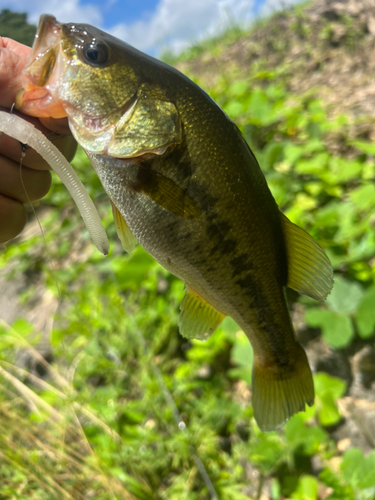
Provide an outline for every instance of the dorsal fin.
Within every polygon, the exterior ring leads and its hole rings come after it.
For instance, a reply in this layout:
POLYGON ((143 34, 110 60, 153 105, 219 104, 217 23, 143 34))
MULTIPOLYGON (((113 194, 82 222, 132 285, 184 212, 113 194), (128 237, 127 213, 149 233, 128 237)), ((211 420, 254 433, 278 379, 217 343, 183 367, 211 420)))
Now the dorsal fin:
POLYGON ((128 227, 124 219, 121 214, 111 200, 112 209, 115 225, 117 232, 119 238, 125 251, 129 253, 133 250, 137 242, 135 238, 128 227))
POLYGON ((287 286, 303 294, 320 301, 325 299, 331 291, 333 284, 333 270, 330 262, 323 250, 315 240, 305 231, 291 222, 285 215, 280 212, 280 215, 285 238, 288 264, 288 281, 287 286))
POLYGON ((186 293, 180 308, 179 328, 181 333, 185 338, 192 339, 207 340, 209 337, 220 324, 223 320, 226 317, 216 309, 191 288, 186 285, 186 293))

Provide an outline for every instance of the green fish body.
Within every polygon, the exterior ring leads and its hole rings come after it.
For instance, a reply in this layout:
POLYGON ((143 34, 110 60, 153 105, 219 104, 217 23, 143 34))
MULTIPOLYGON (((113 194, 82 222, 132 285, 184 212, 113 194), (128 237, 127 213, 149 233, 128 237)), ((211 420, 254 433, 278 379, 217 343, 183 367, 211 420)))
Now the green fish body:
MULTIPOLYGON (((295 337, 285 297, 286 285, 322 301, 332 288, 332 268, 322 249, 309 235, 289 221, 278 209, 255 158, 238 129, 207 94, 179 71, 88 25, 59 24, 48 15, 41 19, 38 38, 25 74, 36 88, 47 88, 48 96, 31 111, 36 115, 42 108, 52 116, 56 108, 65 110, 73 134, 86 151, 112 203, 117 230, 126 250, 130 251, 137 242, 168 270, 186 283, 186 296, 181 306, 180 331, 187 338, 206 339, 226 316, 231 316, 248 336, 254 351, 253 386, 253 406, 255 419, 262 430, 269 431, 280 427, 295 413, 314 403, 314 389, 311 373, 305 353, 295 337)), ((30 113, 27 91, 19 107, 30 113)))

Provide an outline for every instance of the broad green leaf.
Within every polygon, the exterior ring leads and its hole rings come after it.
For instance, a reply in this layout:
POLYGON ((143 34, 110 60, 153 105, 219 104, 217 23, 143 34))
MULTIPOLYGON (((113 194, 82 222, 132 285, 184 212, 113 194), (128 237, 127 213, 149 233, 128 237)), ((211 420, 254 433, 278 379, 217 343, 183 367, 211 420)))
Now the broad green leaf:
POLYGON ((315 155, 309 159, 303 159, 298 161, 295 168, 296 172, 300 174, 305 174, 318 175, 326 170, 328 159, 329 161, 329 156, 326 152, 322 152, 315 155))
POLYGON ((362 172, 363 164, 362 162, 355 160, 350 160, 346 158, 332 157, 329 163, 329 171, 323 173, 322 177, 328 184, 336 185, 340 182, 345 183, 352 179, 357 180, 360 176, 362 172))
MULTIPOLYGON (((300 413, 293 416, 285 425, 285 435, 290 446, 295 450, 302 448, 306 455, 312 455, 318 452, 319 449, 327 439, 328 435, 323 429, 317 426, 308 426, 304 421, 305 413, 300 413)), ((315 407, 309 408, 308 407, 307 412, 315 412, 315 407)))
POLYGON ((371 452, 367 457, 364 456, 362 451, 358 448, 350 448, 344 455, 341 465, 341 469, 345 477, 354 488, 366 489, 375 487, 375 451, 371 452))
POLYGON ((341 469, 346 479, 353 487, 357 487, 361 481, 362 473, 364 469, 364 457, 362 451, 358 448, 352 448, 347 450, 342 460, 341 469))
POLYGON ((305 475, 300 478, 297 489, 296 489, 291 498, 295 500, 318 500, 318 483, 317 479, 313 476, 309 475, 305 475))
POLYGON ((300 146, 298 146, 292 143, 290 143, 285 146, 284 151, 285 160, 289 163, 294 166, 295 162, 303 155, 304 150, 305 149, 300 146))
POLYGON ((325 150, 326 149, 323 143, 320 139, 316 138, 311 138, 311 139, 307 141, 304 145, 303 149, 305 152, 314 153, 321 152, 325 150))
POLYGON ((136 247, 131 254, 124 256, 122 260, 117 259, 112 261, 115 274, 118 281, 119 289, 126 290, 131 288, 138 289, 141 284, 145 279, 152 265, 156 265, 154 259, 140 247, 136 247))
POLYGON ((283 144, 277 143, 272 143, 265 147, 262 165, 262 169, 266 169, 271 168, 274 164, 282 159, 283 153, 283 144))
POLYGON ((274 500, 279 500, 281 493, 281 488, 280 483, 277 478, 273 478, 271 484, 271 499, 274 500))
POLYGON ((341 416, 333 398, 331 394, 327 393, 328 394, 324 394, 319 398, 317 398, 317 412, 319 423, 324 426, 330 426, 335 424, 341 420, 341 416))
POLYGON ((342 380, 322 372, 314 374, 314 383, 316 394, 316 403, 318 418, 321 425, 326 426, 332 425, 338 422, 341 418, 338 408, 335 401, 345 393, 346 383, 342 380))
POLYGON ((12 324, 12 329, 16 332, 22 337, 26 339, 27 339, 34 330, 34 327, 30 322, 23 318, 17 318, 12 324))
POLYGON ((282 459, 285 452, 285 445, 277 434, 273 433, 263 433, 258 436, 258 441, 249 448, 249 457, 251 461, 263 471, 268 472, 275 468, 282 459))
POLYGON ((339 276, 335 276, 334 286, 331 293, 328 297, 326 302, 328 307, 333 311, 340 313, 350 314, 356 310, 363 296, 363 290, 361 286, 354 282, 350 282, 339 276))
POLYGON ((320 194, 323 189, 323 186, 321 182, 307 182, 309 183, 305 183, 305 188, 308 193, 313 196, 316 196, 320 194))
POLYGON ((374 333, 375 323, 375 285, 371 285, 365 292, 358 306, 356 314, 356 321, 359 335, 363 338, 369 338, 374 333))
POLYGON ((373 143, 362 141, 348 141, 349 143, 350 144, 354 146, 359 150, 369 155, 374 156, 375 156, 375 146, 373 143))
POLYGON ((236 339, 231 351, 231 360, 236 364, 243 367, 251 367, 253 363, 253 350, 251 345, 246 335, 241 331, 236 334, 236 339))
POLYGON ((260 125, 266 126, 273 122, 277 117, 277 116, 268 97, 261 89, 255 88, 252 93, 250 99, 247 112, 252 123, 260 125))
POLYGON ((251 384, 252 378, 252 367, 248 367, 242 366, 244 367, 228 369, 227 374, 229 378, 234 379, 242 380, 248 384, 249 385, 251 384))
POLYGON ((361 210, 368 210, 374 208, 375 210, 375 186, 372 184, 368 184, 359 187, 351 192, 349 195, 350 200, 351 200, 357 209, 361 210))
POLYGON ((359 500, 354 498, 353 489, 349 486, 340 473, 337 473, 325 466, 319 475, 319 480, 324 484, 333 490, 333 493, 329 496, 329 500, 359 500))
POLYGON ((249 91, 249 81, 245 80, 237 80, 239 81, 234 81, 229 87, 227 90, 227 95, 231 97, 235 98, 244 94, 249 91))
MULTIPOLYGON (((373 257, 375 253, 375 235, 372 231, 371 233, 367 232, 362 235, 359 240, 357 238, 353 238, 349 243, 347 250, 348 254, 347 262, 358 261, 365 261, 373 257)), ((367 281, 370 277, 370 275, 365 277, 363 281, 367 281)))
POLYGON ((339 221, 338 218, 338 213, 340 209, 340 204, 336 201, 331 201, 317 211, 315 219, 315 223, 316 225, 325 227, 330 229, 330 231, 334 234, 336 226, 337 228, 339 221))
POLYGON ((364 465, 360 482, 360 486, 364 489, 371 488, 375 487, 375 451, 373 451, 365 458, 364 465))
POLYGON ((240 102, 236 100, 232 100, 227 103, 227 104, 223 106, 223 109, 228 116, 233 120, 238 118, 243 112, 243 104, 240 102))
POLYGON ((241 330, 237 323, 229 316, 227 316, 223 321, 220 326, 220 327, 230 338, 234 334, 235 334, 241 330))
POLYGON ((254 78, 261 80, 268 79, 274 79, 276 74, 274 71, 267 70, 263 70, 255 74, 254 78))
POLYGON ((194 339, 192 342, 192 346, 187 352, 187 356, 189 360, 198 362, 199 363, 208 363, 213 362, 214 358, 220 355, 228 349, 228 342, 225 334, 219 327, 216 332, 208 338, 208 340, 203 342, 199 340, 194 339))
POLYGON ((306 322, 309 326, 321 328, 323 337, 332 347, 339 348, 345 347, 349 344, 354 335, 354 329, 350 318, 346 315, 324 309, 316 308, 312 308, 307 310, 305 317, 306 322))
POLYGON ((337 377, 334 377, 324 372, 319 372, 314 375, 314 384, 316 393, 319 397, 323 394, 328 392, 332 395, 334 399, 338 399, 344 395, 346 389, 346 385, 345 381, 337 377))

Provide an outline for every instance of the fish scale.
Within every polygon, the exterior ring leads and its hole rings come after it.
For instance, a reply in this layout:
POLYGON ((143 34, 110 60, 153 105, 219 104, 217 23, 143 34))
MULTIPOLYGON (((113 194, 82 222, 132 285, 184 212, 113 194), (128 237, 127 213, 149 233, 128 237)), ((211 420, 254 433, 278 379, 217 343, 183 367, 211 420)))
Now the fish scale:
POLYGON ((130 252, 136 241, 167 269, 186 283, 186 295, 182 303, 179 323, 180 331, 187 338, 207 339, 227 315, 231 316, 245 332, 254 349, 253 380, 253 415, 263 431, 276 430, 295 413, 314 403, 314 391, 312 377, 305 353, 296 340, 285 298, 286 285, 321 301, 331 290, 333 279, 332 268, 322 249, 309 235, 289 221, 278 209, 256 159, 238 129, 206 93, 180 72, 89 25, 59 23, 51 16, 42 16, 31 56, 24 73, 24 91, 17 97, 17 105, 24 112, 38 116, 68 116, 71 131, 88 155, 112 204, 116 227, 125 249, 130 252), (44 93, 34 84, 42 81, 44 93))

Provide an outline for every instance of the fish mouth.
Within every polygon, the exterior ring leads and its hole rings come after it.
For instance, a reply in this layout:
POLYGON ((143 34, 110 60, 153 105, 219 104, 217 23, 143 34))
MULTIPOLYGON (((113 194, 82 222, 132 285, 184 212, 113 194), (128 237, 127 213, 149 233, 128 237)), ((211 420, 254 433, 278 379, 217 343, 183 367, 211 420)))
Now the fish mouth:
POLYGON ((65 104, 65 108, 69 119, 69 125, 72 133, 76 140, 84 149, 93 153, 110 155, 110 146, 113 142, 118 132, 117 128, 120 124, 124 125, 131 118, 137 102, 137 97, 135 94, 131 99, 122 106, 111 112, 106 115, 98 116, 92 116, 83 113, 69 104, 65 104))
POLYGON ((38 87, 44 87, 48 81, 54 68, 57 58, 57 53, 61 36, 61 25, 54 16, 46 14, 40 17, 38 26, 28 63, 25 65, 24 72, 30 83, 38 87))
POLYGON ((16 108, 31 116, 60 118, 68 116, 60 103, 54 102, 53 96, 47 86, 51 79, 57 62, 62 30, 61 24, 51 15, 46 14, 41 16, 39 22, 29 59, 24 68, 23 75, 22 89, 16 94, 16 108))
POLYGON ((121 106, 111 111, 104 115, 90 115, 83 112, 69 103, 65 103, 65 107, 67 115, 77 129, 79 128, 82 132, 84 131, 88 134, 99 135, 115 127, 117 122, 122 118, 123 120, 131 116, 132 112, 137 101, 137 97, 135 93, 131 99, 121 106))

